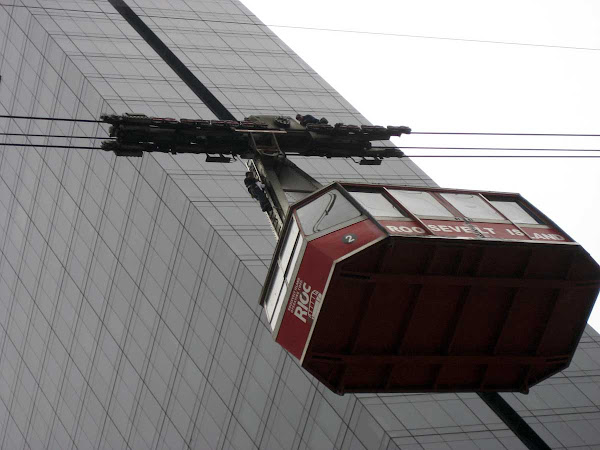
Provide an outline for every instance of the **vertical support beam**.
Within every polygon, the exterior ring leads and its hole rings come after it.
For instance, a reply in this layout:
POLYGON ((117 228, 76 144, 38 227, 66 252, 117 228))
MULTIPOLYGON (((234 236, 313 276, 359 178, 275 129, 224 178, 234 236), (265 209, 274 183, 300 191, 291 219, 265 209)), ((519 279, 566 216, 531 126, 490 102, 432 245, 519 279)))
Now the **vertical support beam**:
MULTIPOLYGON (((550 331, 550 321, 555 314, 555 310, 557 306, 568 292, 566 289, 560 289, 555 292, 550 311, 549 312, 545 321, 546 327, 538 339, 534 356, 539 356, 541 348, 547 335, 550 331)), ((563 278, 565 280, 570 280, 573 270, 574 261, 576 256, 576 252, 571 252, 570 260, 563 278)), ((534 368, 533 364, 529 369, 524 379, 523 387, 528 389, 529 379, 534 368)))
MULTIPOLYGON (((453 350, 454 343, 456 338, 456 334, 459 325, 463 319, 463 315, 466 304, 470 301, 472 292, 472 286, 465 286, 457 304, 457 308, 450 326, 450 330, 446 341, 448 344, 443 354, 450 355, 453 350)), ((455 274, 458 277, 467 274, 464 268, 465 262, 468 258, 470 251, 477 251, 476 262, 474 269, 475 276, 480 276, 481 274, 482 263, 485 257, 485 247, 476 247, 474 248, 464 248, 455 274)), ((435 390, 436 389, 442 376, 443 366, 440 366, 433 384, 435 390)))
POLYGON ((267 191, 271 199, 273 208, 273 214, 269 216, 277 233, 281 232, 290 208, 288 200, 286 196, 286 190, 291 190, 310 193, 319 189, 323 186, 315 180, 288 159, 281 155, 266 156, 261 153, 258 148, 252 161, 261 179, 267 188, 267 191))
POLYGON ((271 198, 273 208, 272 215, 269 215, 275 229, 279 236, 289 210, 289 205, 283 189, 280 183, 276 172, 273 167, 264 164, 264 160, 257 155, 253 161, 260 178, 267 188, 267 192, 271 198))
POLYGON ((507 426, 521 441, 529 450, 551 450, 548 445, 502 397, 499 393, 493 392, 483 392, 478 394, 481 399, 490 407, 507 426))
MULTIPOLYGON (((360 335, 365 323, 365 317, 366 317, 373 312, 373 306, 374 302, 373 297, 376 287, 374 283, 367 284, 368 294, 364 297, 368 300, 364 300, 360 308, 359 318, 355 323, 351 335, 352 337, 348 347, 348 354, 353 355, 356 353, 360 335)), ((393 253, 393 240, 392 245, 381 247, 379 257, 374 271, 378 273, 382 272, 386 266, 389 255, 393 253)), ((337 386, 338 392, 343 392, 345 376, 348 365, 347 364, 343 366, 338 375, 337 386)))
MULTIPOLYGON (((494 347, 491 354, 496 356, 498 349, 498 347, 502 339, 508 321, 509 321, 513 308, 518 302, 519 296, 523 295, 522 291, 519 287, 515 287, 512 294, 511 301, 505 313, 504 319, 496 337, 494 347)), ((526 279, 528 275, 533 255, 533 250, 529 249, 526 263, 521 272, 520 278, 526 279)), ((484 369, 484 373, 481 379, 480 389, 484 390, 488 369, 489 371, 489 365, 484 369)))
MULTIPOLYGON (((398 334, 399 338, 395 345, 395 354, 400 355, 403 353, 404 345, 406 336, 408 333, 414 312, 422 297, 423 285, 417 285, 417 290, 411 300, 407 310, 404 325, 398 334)), ((428 264, 424 272, 426 274, 432 273, 431 272, 437 252, 437 247, 433 245, 430 247, 428 264)), ((388 368, 384 385, 386 390, 390 389, 393 378, 393 374, 395 366, 394 364, 390 364, 388 368)))

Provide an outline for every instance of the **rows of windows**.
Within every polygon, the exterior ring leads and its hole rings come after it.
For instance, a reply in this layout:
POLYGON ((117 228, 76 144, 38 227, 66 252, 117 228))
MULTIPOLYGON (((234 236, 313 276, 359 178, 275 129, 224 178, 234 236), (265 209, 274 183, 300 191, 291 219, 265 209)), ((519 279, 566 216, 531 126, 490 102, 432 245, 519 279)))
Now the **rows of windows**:
POLYGON ((409 219, 411 215, 424 219, 431 219, 452 220, 465 218, 471 221, 500 222, 511 222, 524 225, 538 224, 542 223, 535 213, 531 212, 524 203, 516 198, 493 194, 449 193, 444 192, 440 193, 414 190, 406 190, 389 188, 372 192, 356 190, 351 190, 351 195, 370 213, 377 218, 404 218, 409 219))

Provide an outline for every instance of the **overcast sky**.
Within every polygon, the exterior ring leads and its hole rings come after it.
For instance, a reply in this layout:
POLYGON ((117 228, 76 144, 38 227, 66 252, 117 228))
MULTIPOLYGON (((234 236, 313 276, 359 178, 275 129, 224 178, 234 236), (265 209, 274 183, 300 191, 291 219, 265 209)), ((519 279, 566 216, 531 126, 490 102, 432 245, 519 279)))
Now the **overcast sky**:
MULTIPOLYGON (((283 3, 279 0, 241 0, 266 24, 365 31, 370 32, 534 44, 529 46, 310 30, 271 27, 282 39, 374 124, 382 125, 406 125, 417 131, 497 132, 600 134, 600 0, 485 1, 406 0, 301 0, 283 3), (539 45, 586 48, 591 50, 544 47, 539 45)), ((600 159, 467 159, 436 158, 414 160, 442 187, 519 192, 550 217, 600 261, 600 159)), ((397 143, 408 146, 441 146, 600 149, 600 138, 467 137, 431 136, 403 136, 397 143)), ((600 331, 600 308, 598 304, 589 322, 600 331)), ((422 149, 421 154, 433 154, 422 149)))

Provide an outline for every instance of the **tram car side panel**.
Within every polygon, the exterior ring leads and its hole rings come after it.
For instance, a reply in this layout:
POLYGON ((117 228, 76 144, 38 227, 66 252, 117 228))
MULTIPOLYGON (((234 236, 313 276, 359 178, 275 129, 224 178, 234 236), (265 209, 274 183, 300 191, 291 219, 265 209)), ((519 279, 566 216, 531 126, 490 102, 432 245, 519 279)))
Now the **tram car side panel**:
POLYGON ((277 334, 276 341, 297 358, 302 361, 305 350, 308 345, 322 305, 326 300, 328 284, 336 262, 375 243, 386 236, 375 224, 368 220, 362 221, 309 241, 303 256, 285 308, 277 334))

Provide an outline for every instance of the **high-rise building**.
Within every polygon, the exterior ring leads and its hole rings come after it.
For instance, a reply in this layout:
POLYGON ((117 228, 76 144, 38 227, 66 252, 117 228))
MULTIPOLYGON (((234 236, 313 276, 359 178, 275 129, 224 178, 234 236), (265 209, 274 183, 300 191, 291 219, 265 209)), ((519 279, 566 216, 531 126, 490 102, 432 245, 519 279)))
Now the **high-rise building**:
MULTIPOLYGON (((526 447, 475 394, 415 395, 334 395, 301 369, 296 361, 274 343, 257 299, 276 241, 267 219, 243 187, 244 163, 205 163, 203 156, 150 154, 140 158, 120 158, 99 150, 48 147, 98 147, 107 126, 93 122, 0 118, 1 138, 0 179, 0 447, 8 449, 132 448, 207 449, 521 449, 526 447), (20 147, 6 143, 36 143, 37 147, 20 147)), ((213 119, 216 111, 228 111, 239 120, 246 115, 311 113, 334 122, 366 123, 365 119, 237 0, 14 0, 0 4, 0 111, 2 115, 93 120, 105 113, 135 112, 164 117, 213 119)), ((600 448, 600 336, 588 327, 570 368, 533 389, 529 395, 505 394, 505 398, 551 448, 600 448)), ((422 186, 434 183, 410 160, 386 161, 382 166, 361 166, 342 160, 295 158, 296 164, 320 181, 347 180, 422 186)))

